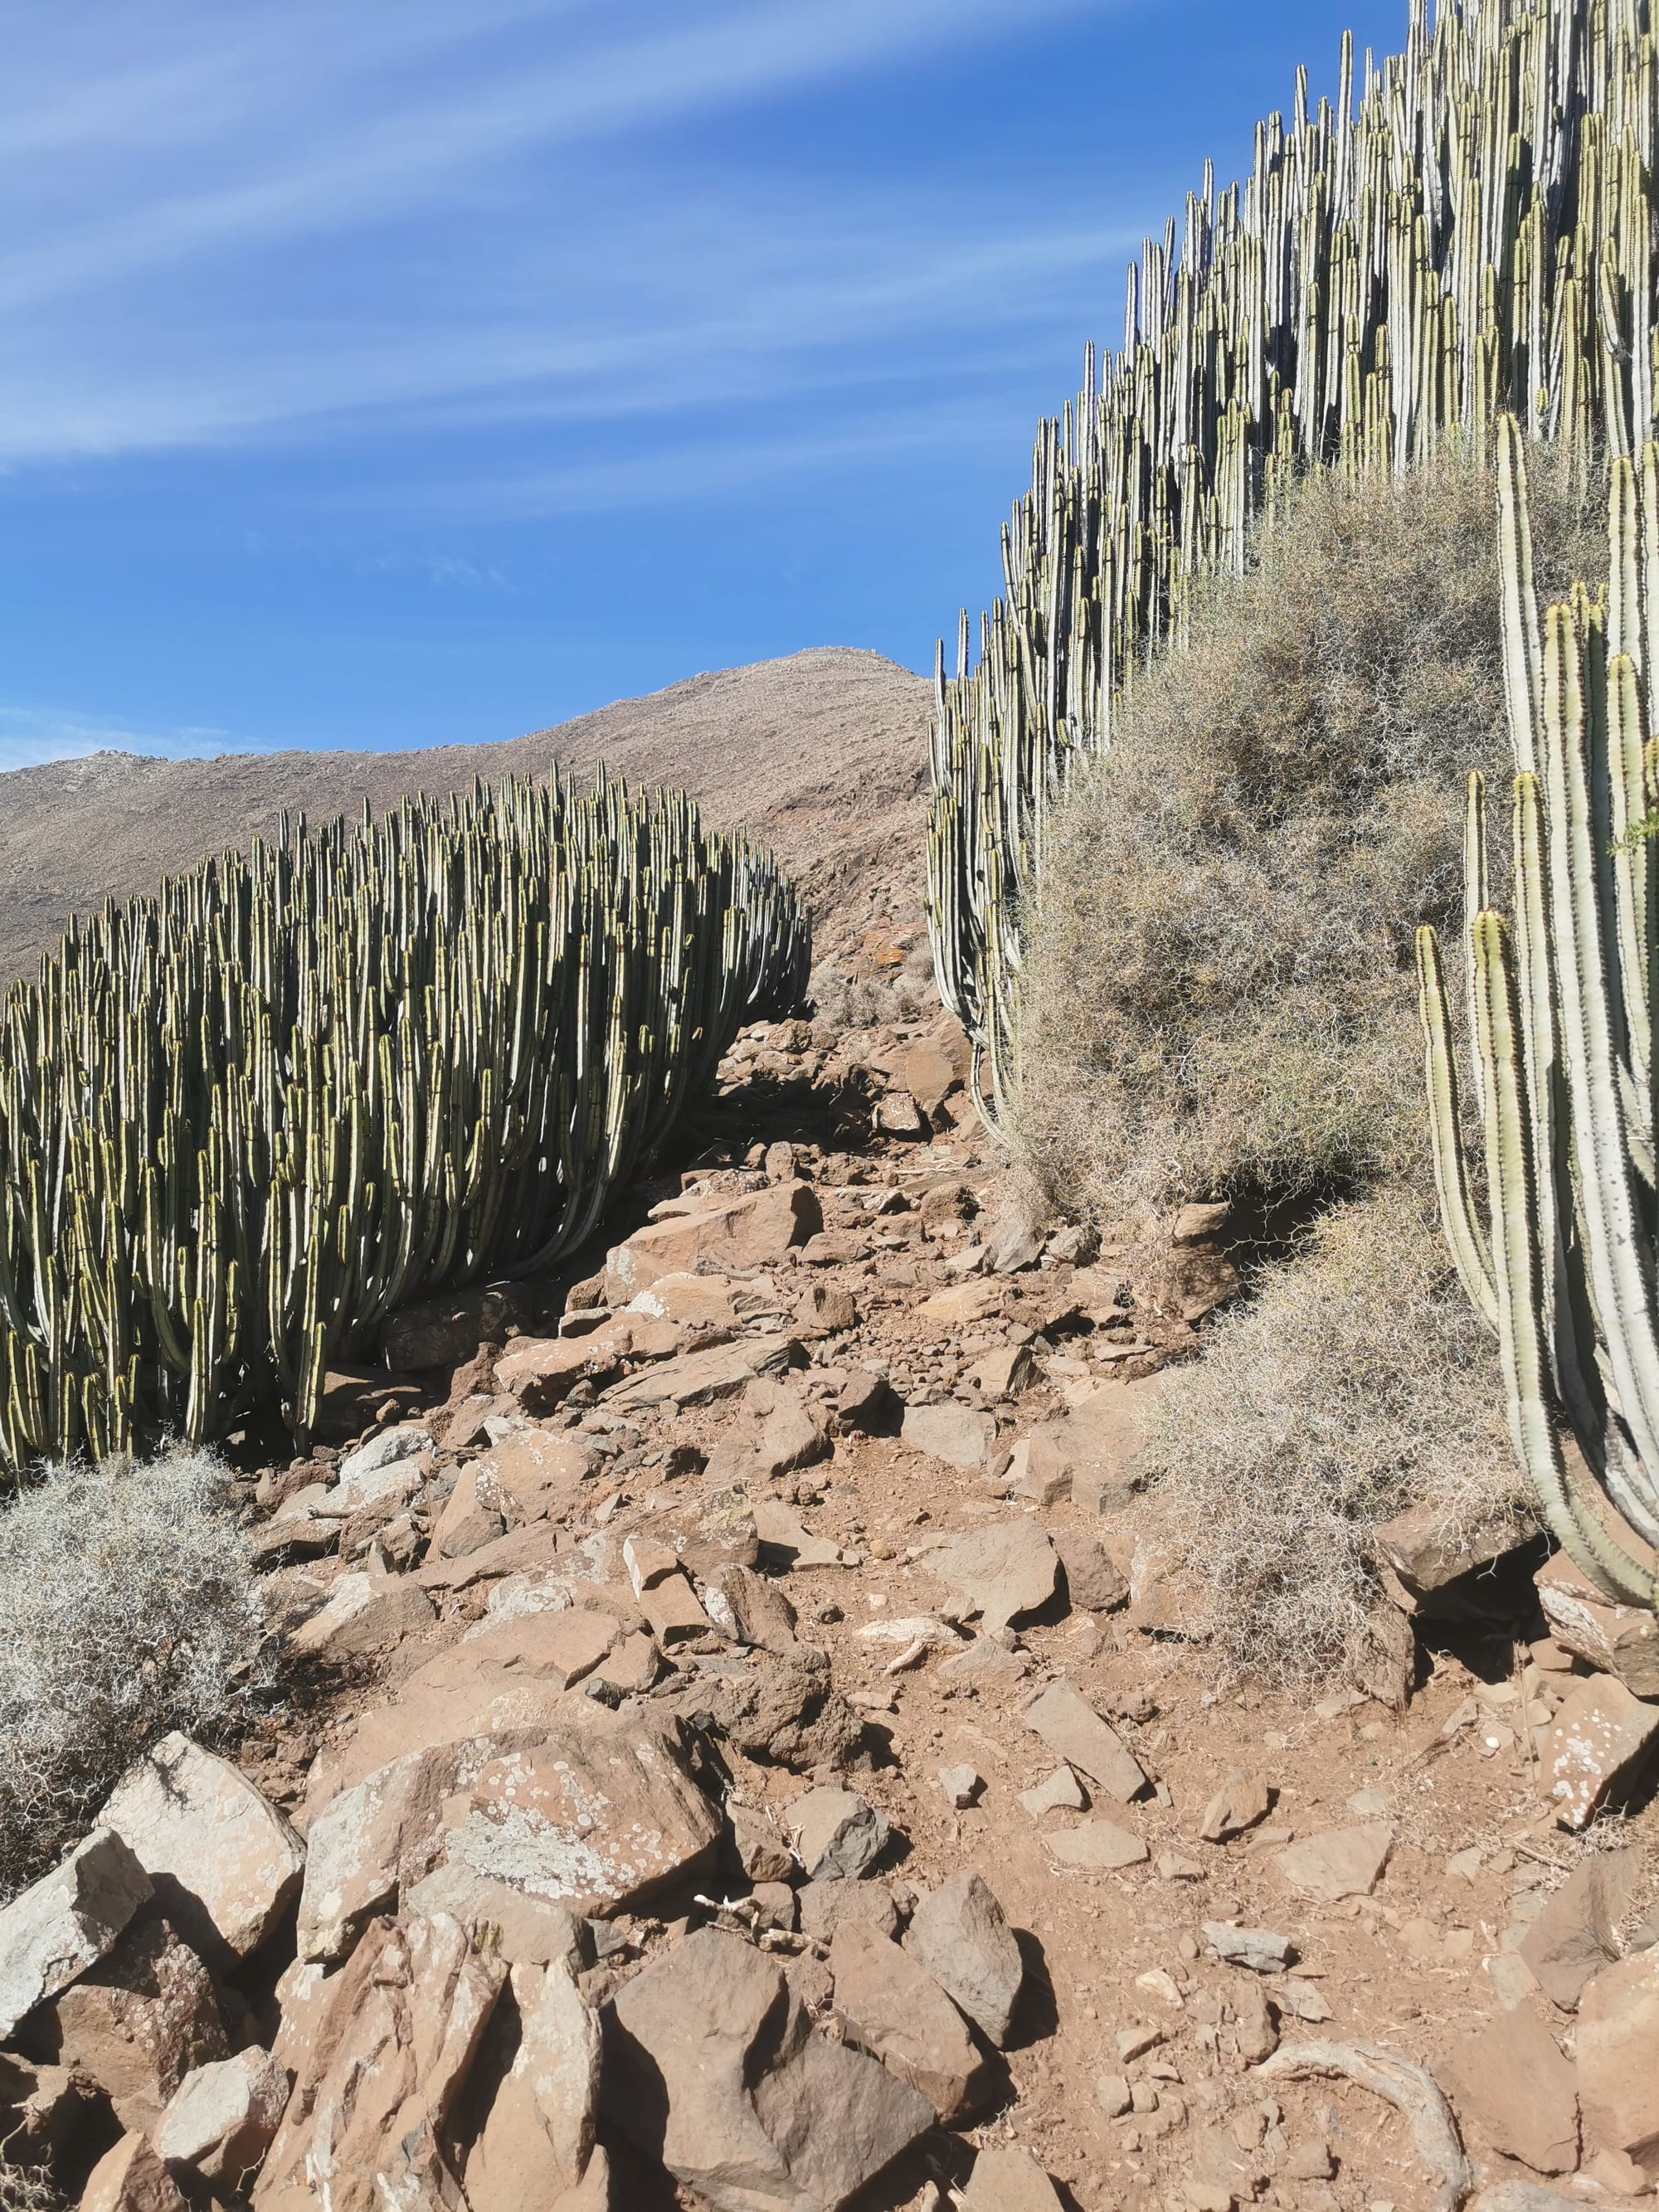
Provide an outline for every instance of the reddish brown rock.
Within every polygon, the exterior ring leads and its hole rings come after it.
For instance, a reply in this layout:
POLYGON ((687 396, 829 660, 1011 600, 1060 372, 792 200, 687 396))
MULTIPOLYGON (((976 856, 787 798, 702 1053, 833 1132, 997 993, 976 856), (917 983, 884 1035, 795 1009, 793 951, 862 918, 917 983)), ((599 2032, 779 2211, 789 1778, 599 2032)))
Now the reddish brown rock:
POLYGON ((99 1825, 121 1836, 149 1877, 161 1909, 189 1942, 208 1957, 217 1944, 240 1956, 254 1951, 270 1932, 301 1883, 305 1854, 303 1843, 290 1823, 234 1765, 174 1731, 165 1737, 123 1779, 99 1815, 99 1825))
POLYGON ((156 2152, 143 2135, 129 2132, 95 2166, 80 2200, 79 2212, 185 2212, 186 2201, 156 2152))
POLYGON ((105 1960, 59 1995, 34 2031, 51 2045, 52 2058, 92 2081, 109 2098, 124 2128, 145 2133, 151 2130, 185 2076, 198 2067, 228 2056, 228 2041, 212 1981, 202 1961, 164 1919, 151 1914, 133 1923, 105 1960))
POLYGON ((849 1918, 839 1922, 830 1947, 830 1966, 835 1978, 835 2008, 853 2039, 927 2098, 941 2124, 951 2124, 969 2111, 984 2085, 984 2065, 959 2011, 932 1975, 894 1941, 869 1925, 849 1918))
POLYGON ((1619 1956, 1618 1929, 1632 1896, 1639 1870, 1639 1854, 1632 1848, 1587 1857, 1548 1900, 1520 1942, 1520 1955, 1547 1996, 1564 2010, 1576 2010, 1586 1982, 1619 1956))
POLYGON ((1454 2052, 1444 2077, 1462 2118, 1474 2124, 1491 2147, 1546 2174, 1571 2172, 1578 2163, 1578 2101, 1573 2067, 1539 2017, 1528 2009, 1519 2008, 1498 2014, 1454 2052))
POLYGON ((1047 2172, 1030 2152, 1012 2148, 990 2148, 979 2152, 963 2202, 963 2212, 1061 2212, 1061 2200, 1047 2172))
POLYGON ((965 1869, 949 1879, 917 1904, 904 1940, 905 1948, 928 1972, 992 2044, 1000 2048, 1006 2041, 1024 1982, 1024 1970, 1018 1943, 994 1894, 976 1871, 965 1869))
POLYGON ((1146 1788, 1148 1778, 1114 1729, 1070 1683, 1061 1680, 1049 1686, 1024 1710, 1024 1722, 1054 1753, 1121 1802, 1130 1802, 1146 1788))
POLYGON ((274 2137, 287 2106, 290 2086, 288 2070, 269 2052, 255 2047, 195 2069, 180 2085, 154 2130, 153 2140, 159 2155, 173 2172, 185 2168, 209 2180, 226 2180, 234 2187, 259 2165, 274 2137))
MULTIPOLYGON (((1590 1583, 1565 1553, 1559 1553, 1540 1569, 1534 1579, 1542 1608, 1557 1643, 1597 1669, 1618 1678, 1637 1698, 1659 1702, 1659 1618, 1651 1607, 1620 1605, 1607 1598, 1590 1583)), ((1659 1560, 1629 1529, 1623 1529, 1620 1540, 1654 1571, 1659 1571, 1659 1560)))
POLYGON ((0 2038, 6 2038, 33 2008, 111 1952, 137 1911, 152 1896, 152 1884, 125 1840, 107 1829, 98 1828, 65 1857, 58 1867, 0 1909, 0 2038))
POLYGON ((510 2069, 495 2091, 485 2122, 466 2161, 465 2181, 469 2202, 494 2212, 549 2212, 583 2180, 593 2153, 600 2055, 599 2023, 580 1995, 568 1966, 560 1961, 544 1969, 514 1967, 511 1991, 520 2015, 520 2042, 510 2069))
POLYGON ((562 1515, 580 1500, 583 1486, 602 1466, 601 1456, 585 1440, 569 1432, 532 1428, 510 1434, 475 1465, 479 1503, 501 1515, 510 1529, 562 1515))
POLYGON ((1625 2154, 1645 2172, 1650 2184, 1659 2180, 1659 1948, 1637 1953, 1595 1974, 1586 1984, 1581 1997, 1575 2044, 1578 2087, 1586 2136, 1604 2149, 1625 2154))
POLYGON ((934 2123, 929 2101, 876 2061, 817 2033, 779 1965, 739 1938, 706 1928, 698 1930, 623 1986, 607 2016, 603 2098, 615 2125, 718 2212, 833 2212, 934 2123))
POLYGON ((477 1951, 458 1923, 442 1917, 374 1923, 332 1985, 305 2045, 295 2055, 295 2080, 288 2107, 253 2195, 258 2212, 313 2212, 320 2201, 335 2212, 385 2212, 386 2206, 434 2207, 459 2203, 459 2185, 442 2152, 445 2126, 506 1978, 502 1963, 477 1951))
POLYGON ((769 1186, 762 1190, 702 1200, 692 1210, 673 1212, 638 1231, 607 1255, 605 1293, 612 1306, 623 1304, 664 1274, 693 1273, 699 1259, 723 1267, 746 1268, 771 1265, 823 1229, 822 1208, 816 1194, 808 1183, 799 1180, 769 1186))
POLYGON ((1555 1807, 1559 1826, 1581 1830, 1608 1801, 1616 1799, 1638 1777, 1659 1737, 1659 1705, 1641 1702, 1617 1679, 1599 1677, 1577 1686, 1559 1709, 1540 1747, 1538 1763, 1539 1786, 1555 1807))

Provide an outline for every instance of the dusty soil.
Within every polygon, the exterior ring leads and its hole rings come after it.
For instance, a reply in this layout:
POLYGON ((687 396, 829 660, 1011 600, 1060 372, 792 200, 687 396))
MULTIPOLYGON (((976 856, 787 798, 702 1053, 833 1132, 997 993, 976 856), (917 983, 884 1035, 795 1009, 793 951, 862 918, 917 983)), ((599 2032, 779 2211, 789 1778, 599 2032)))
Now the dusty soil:
POLYGON ((284 809, 319 821, 369 805, 382 812, 409 794, 466 789, 474 777, 544 773, 554 758, 586 771, 603 757, 612 772, 636 783, 671 783, 690 789, 714 827, 743 827, 775 848, 824 913, 860 893, 869 877, 914 872, 919 865, 930 690, 923 679, 874 653, 833 647, 689 678, 662 691, 501 744, 386 753, 300 752, 173 762, 111 752, 0 775, 0 982, 27 970, 40 953, 53 950, 70 915, 152 890, 160 879, 258 835, 272 836, 284 809))
MULTIPOLYGON (((1541 1796, 1534 1758, 1545 1710, 1576 1675, 1531 1618, 1425 1639, 1409 1705, 1395 1712, 1340 1681, 1289 1696, 1220 1678, 1210 1656, 1181 1631, 1180 1579, 1159 1570, 1156 1502, 1141 1498, 1103 1515, 1021 1497, 1006 1471, 959 1472, 894 1436, 839 1431, 832 1459, 769 1486, 845 1564, 773 1571, 866 1728, 868 1765, 838 1777, 887 1814, 896 1841, 878 1871, 901 1900, 969 1866, 985 1875, 1018 1930, 1030 1971, 1015 2031, 975 2120, 935 2131, 857 2201, 861 2212, 930 2211, 955 2201, 978 2148, 1008 2142, 1030 2148, 1076 2208, 1280 2205, 1302 2212, 1419 2212, 1437 2191, 1401 2112, 1348 2082, 1259 2078, 1238 2025, 1265 1994, 1282 2045, 1330 2038, 1372 2043, 1451 2083, 1461 2049, 1502 2010, 1492 1972, 1587 1853, 1636 1845, 1632 1928, 1659 1895, 1659 1821, 1648 1802, 1568 1837, 1541 1796), (1028 1517, 1060 1548, 1096 1540, 1127 1571, 1131 1601, 1093 1609, 1065 1594, 995 1638, 978 1638, 995 1668, 980 1685, 944 1671, 944 1655, 865 1633, 875 1624, 950 1611, 949 1591, 927 1561, 944 1537, 1028 1517), (1022 1712, 1043 1684, 1064 1679, 1112 1720, 1155 1787, 1130 1806, 1093 1790, 1089 1808, 1031 1814, 1018 1800, 1057 1765, 1022 1712), (1388 1863, 1370 1893, 1323 1904, 1297 1890, 1278 1858, 1292 1842, 1379 1824, 1389 1832, 1388 1863), (1052 1848, 1081 1819, 1099 1816, 1146 1844, 1148 1861, 1116 1873, 1080 1874, 1052 1848), (1292 1965, 1265 1978, 1218 1959, 1203 1924, 1219 1921, 1290 1937, 1292 1965), (1205 1808, 1227 1781, 1265 1784, 1266 1814, 1224 1843, 1200 1839, 1205 1808), (939 1772, 967 1765, 982 1783, 975 1803, 952 1808, 939 1772), (1553 1674, 1542 1702, 1529 1639, 1553 1674), (1118 2082, 1134 2105, 1115 2117, 1118 2082)), ((1000 1159, 958 1094, 953 1128, 907 1144, 872 1131, 870 1099, 921 1024, 783 1050, 765 1030, 740 1040, 697 1157, 717 1188, 757 1183, 760 1145, 793 1140, 843 1256, 791 1253, 766 1275, 786 1313, 810 1281, 853 1294, 855 1324, 814 1345, 796 1382, 826 1409, 849 1370, 875 1368, 908 1401, 990 1407, 1005 1443, 1063 1416, 1080 1388, 1105 1382, 1143 1399, 1169 1360, 1191 1356, 1202 1334, 1144 1304, 1132 1318, 1138 1358, 1121 1358, 1123 1337, 1078 1319, 1073 1266, 1050 1261, 998 1279, 977 1321, 942 1322, 923 1304, 965 1277, 951 1261, 992 1224, 1006 1180, 1000 1159), (1027 1341, 1037 1354, 1032 1382, 1015 1398, 986 1401, 966 1372, 985 1352, 1027 1341), (922 1234, 916 1206, 927 1190, 958 1177, 980 1195, 980 1220, 922 1234)), ((436 1644, 457 1641, 484 1607, 478 1589, 448 1599, 441 1622, 373 1671, 380 1686, 318 1684, 313 1709, 245 1753, 264 1786, 304 1818, 306 1778, 436 1644)), ((696 1502, 703 1478, 663 1474, 673 1445, 712 1450, 741 1414, 733 1401, 626 1428, 604 1500, 571 1527, 610 1537, 696 1502)), ((629 1951, 584 1978, 593 2002, 711 1915, 687 1898, 627 1927, 629 1951)), ((653 1695, 688 1713, 709 1705, 731 1664, 718 1639, 674 1651, 653 1695)), ((734 1796, 777 1814, 815 1778, 726 1747, 734 1796)), ((805 1942, 790 1947, 790 1974, 827 2021, 835 2018, 828 1970, 805 1942)), ((1464 2139, 1482 2181, 1537 2179, 1493 2149, 1466 2115, 1464 2139)), ((703 2201, 627 2164, 631 2203, 696 2208, 703 2201)), ((555 1424, 604 1435, 604 1404, 555 1424)), ((872 932, 891 963, 915 930, 872 932)), ((736 1902, 749 1885, 727 1873, 716 1895, 736 1902)), ((1586 2199, 1618 2201, 1603 2185, 1579 2179, 1586 2199)), ((678 1188, 667 1176, 641 1201, 678 1188)))

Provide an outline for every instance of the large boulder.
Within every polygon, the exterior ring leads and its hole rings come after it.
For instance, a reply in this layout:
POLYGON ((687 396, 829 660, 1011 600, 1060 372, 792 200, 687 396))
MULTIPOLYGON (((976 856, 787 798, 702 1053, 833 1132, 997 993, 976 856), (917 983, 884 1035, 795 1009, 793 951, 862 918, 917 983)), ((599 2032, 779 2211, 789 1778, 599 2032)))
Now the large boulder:
POLYGON ((871 2057, 817 2033, 780 1965, 737 1936, 705 1928, 690 1936, 621 1988, 607 2014, 603 2100, 617 2127, 717 2212, 834 2212, 934 2123, 933 2107, 926 2098, 871 2057))
POLYGON ((428 2212, 464 2201, 443 2149, 446 2125, 506 1979, 503 1963, 474 1947, 467 1932, 451 1918, 440 1917, 374 1923, 329 1990, 295 2057, 295 2081, 284 2116, 252 2197, 258 2212, 313 2212, 320 2202, 332 2212, 384 2212, 388 2205, 428 2212))
POLYGON ((608 1715, 586 1699, 592 1719, 529 1734, 509 1744, 483 1736, 409 1753, 334 1800, 313 1824, 296 1936, 301 1957, 322 1960, 343 1955, 362 1923, 440 1866, 458 1865, 580 1916, 603 1917, 646 1903, 666 1886, 700 1870, 711 1857, 720 1829, 717 1812, 688 1775, 672 1723, 608 1715))
POLYGON ((817 1194, 807 1182, 795 1179, 748 1193, 691 1200, 639 1231, 606 1255, 604 1295, 612 1307, 624 1304, 665 1275, 694 1273, 700 1261, 719 1268, 744 1269, 772 1265, 823 1229, 822 1209, 817 1194))
POLYGON ((149 1877, 162 1910, 189 1942, 209 1960, 221 1948, 241 1957, 253 1952, 271 1931, 301 1882, 306 1848, 294 1826, 235 1765, 175 1731, 166 1736, 124 1777, 99 1815, 99 1826, 121 1837, 149 1877))
POLYGON ((92 1832, 58 1868, 0 1909, 0 2039, 5 2039, 32 2010, 108 1954, 138 1909, 152 1897, 152 1886, 139 1859, 121 1837, 101 1826, 92 1832))

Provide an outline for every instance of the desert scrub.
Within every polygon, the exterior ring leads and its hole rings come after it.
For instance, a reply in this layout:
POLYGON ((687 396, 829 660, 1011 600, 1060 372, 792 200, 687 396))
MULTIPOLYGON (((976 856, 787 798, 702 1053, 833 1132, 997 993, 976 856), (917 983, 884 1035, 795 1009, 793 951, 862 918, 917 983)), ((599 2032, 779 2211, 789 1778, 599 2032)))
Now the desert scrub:
MULTIPOLYGON (((1345 1194, 1395 1176, 1428 1188, 1412 946, 1417 922, 1461 923, 1461 794, 1468 769, 1487 769, 1497 798, 1508 792, 1493 485, 1487 469, 1451 454, 1407 474, 1347 486, 1332 471, 1306 478, 1261 538, 1250 573, 1217 585, 1195 616, 1190 646, 1164 653, 1122 704, 1112 755, 1077 785, 1054 822, 1022 1000, 1017 1141, 1052 1190, 1108 1218, 1146 1205, 1243 1193, 1271 1200, 1345 1194)), ((1540 591, 1568 580, 1595 550, 1594 524, 1560 455, 1540 449, 1532 458, 1540 591)), ((1501 866, 1509 836, 1498 820, 1490 842, 1501 866)))
POLYGON ((35 2165, 18 2165, 9 2159, 0 2145, 0 2212, 63 2212, 65 2200, 55 2186, 47 2168, 35 2165))
POLYGON ((224 1468, 210 1452, 179 1449, 149 1464, 60 1465, 0 1510, 0 1900, 35 1878, 82 1832, 120 1774, 152 1741, 175 1727, 200 1736, 225 1727, 263 1681, 264 1620, 249 1546, 239 1515, 227 1500, 224 1468))
POLYGON ((1335 1208, 1315 1225, 1294 1258, 1262 1272, 1248 1302, 1219 1319, 1202 1360, 1173 1372, 1160 1399, 1148 1463, 1164 1519, 1190 1581, 1186 1617, 1237 1671, 1273 1684, 1316 1680, 1332 1672, 1349 1633, 1379 1601, 1370 1564, 1370 1528, 1410 1505, 1426 1504, 1449 1536, 1503 1527, 1518 1540, 1534 1526, 1504 1423, 1495 1340, 1473 1311, 1452 1268, 1430 1202, 1395 1193, 1335 1208))

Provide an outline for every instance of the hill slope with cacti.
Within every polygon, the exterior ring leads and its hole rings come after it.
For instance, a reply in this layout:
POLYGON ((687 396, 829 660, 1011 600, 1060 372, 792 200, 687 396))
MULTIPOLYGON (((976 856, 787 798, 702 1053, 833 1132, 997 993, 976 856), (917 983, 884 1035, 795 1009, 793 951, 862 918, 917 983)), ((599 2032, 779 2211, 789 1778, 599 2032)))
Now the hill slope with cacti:
POLYGON ((283 809, 318 822, 368 803, 380 813, 416 791, 436 794, 468 789, 473 779, 544 772, 553 758, 581 771, 600 761, 631 783, 684 787, 717 830, 741 825, 775 852, 826 909, 894 869, 914 876, 925 777, 927 687, 917 675, 870 651, 825 648, 691 678, 646 697, 617 702, 574 720, 501 743, 394 752, 307 751, 174 762, 112 752, 0 775, 0 981, 30 970, 38 954, 53 950, 70 914, 95 912, 106 898, 149 894, 163 875, 187 871, 204 856, 273 833, 283 809))

